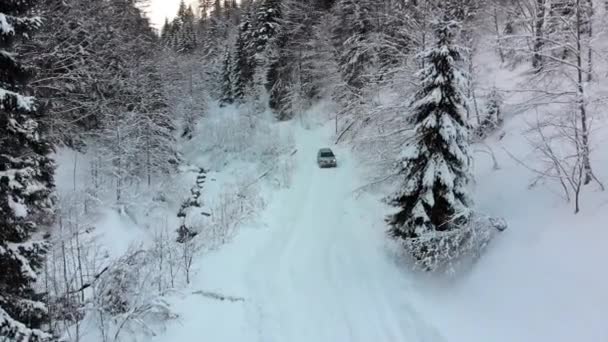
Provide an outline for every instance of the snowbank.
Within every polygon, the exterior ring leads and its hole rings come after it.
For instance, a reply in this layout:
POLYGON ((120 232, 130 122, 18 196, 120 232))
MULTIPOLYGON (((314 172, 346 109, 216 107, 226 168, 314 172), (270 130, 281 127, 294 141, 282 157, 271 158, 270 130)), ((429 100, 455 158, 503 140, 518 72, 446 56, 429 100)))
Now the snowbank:
MULTIPOLYGON (((475 146, 475 199, 478 207, 484 212, 505 218, 510 227, 494 240, 483 257, 468 273, 450 281, 419 277, 415 280, 417 305, 451 342, 514 342, 538 342, 603 341, 608 340, 608 331, 605 319, 608 315, 608 274, 602 271, 608 254, 605 244, 608 238, 608 192, 600 191, 597 184, 592 183, 584 187, 581 197, 581 211, 575 215, 573 204, 565 201, 558 183, 547 179, 531 184, 538 175, 529 169, 538 166, 538 157, 526 137, 526 132, 536 119, 534 111, 521 112, 522 93, 513 92, 506 97, 505 111, 507 115, 505 126, 488 139, 486 146, 475 146), (494 169, 494 163, 487 151, 491 151, 495 156, 499 169, 494 169)), ((522 69, 510 70, 503 69, 491 50, 487 49, 476 56, 481 86, 487 89, 495 85, 502 90, 522 89, 522 69)), ((608 154, 603 143, 608 135, 607 117, 598 111, 594 121, 592 163, 596 174, 604 183, 608 182, 608 154)))

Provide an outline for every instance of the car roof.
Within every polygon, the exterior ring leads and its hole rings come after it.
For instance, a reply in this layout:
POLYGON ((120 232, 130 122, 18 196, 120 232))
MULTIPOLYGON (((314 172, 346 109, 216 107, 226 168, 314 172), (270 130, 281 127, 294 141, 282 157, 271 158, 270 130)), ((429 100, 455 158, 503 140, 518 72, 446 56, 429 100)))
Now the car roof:
POLYGON ((331 152, 333 151, 329 148, 323 148, 319 149, 319 152, 331 152))

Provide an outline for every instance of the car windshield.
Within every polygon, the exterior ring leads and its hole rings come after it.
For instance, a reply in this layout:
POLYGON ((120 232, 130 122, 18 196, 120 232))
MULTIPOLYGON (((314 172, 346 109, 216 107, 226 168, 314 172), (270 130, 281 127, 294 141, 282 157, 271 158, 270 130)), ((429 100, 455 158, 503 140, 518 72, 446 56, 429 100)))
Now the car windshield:
POLYGON ((320 154, 321 157, 332 157, 334 156, 332 152, 330 151, 322 151, 320 154))

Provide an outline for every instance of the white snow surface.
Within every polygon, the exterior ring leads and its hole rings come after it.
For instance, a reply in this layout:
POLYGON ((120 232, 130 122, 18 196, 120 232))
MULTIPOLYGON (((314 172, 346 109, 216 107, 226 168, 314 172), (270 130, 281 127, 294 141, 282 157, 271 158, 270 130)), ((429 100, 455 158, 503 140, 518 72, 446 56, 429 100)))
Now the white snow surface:
MULTIPOLYGON (((504 217, 510 226, 492 242, 483 257, 469 272, 448 280, 410 272, 403 261, 393 258, 383 219, 389 211, 375 194, 354 190, 369 182, 362 163, 348 146, 333 146, 333 123, 302 129, 301 120, 271 126, 283 134, 293 133, 297 152, 293 157, 294 166, 289 187, 276 187, 269 178, 260 183, 261 196, 267 204, 255 217, 244 222, 233 239, 219 248, 196 258, 191 285, 171 292, 166 299, 177 318, 162 325, 150 325, 157 335, 124 334, 120 341, 144 341, 165 342, 201 340, 216 342, 366 341, 459 342, 599 342, 608 340, 606 320, 608 316, 608 275, 603 271, 607 258, 608 191, 601 192, 593 184, 584 189, 580 214, 574 215, 572 205, 560 199, 558 186, 551 182, 541 182, 534 188, 527 187, 534 174, 510 157, 505 150, 529 164, 536 160, 522 134, 529 118, 521 115, 506 119, 504 130, 489 138, 487 144, 495 153, 499 167, 496 171, 488 154, 475 152, 475 201, 483 213, 504 217), (338 168, 319 170, 314 159, 320 147, 331 147, 337 155, 338 168), (203 293, 222 294, 236 301, 211 298, 203 293)), ((249 161, 230 161, 226 168, 219 168, 227 161, 209 153, 210 149, 201 147, 208 135, 196 135, 186 155, 200 165, 217 164, 217 170, 210 172, 205 195, 212 199, 238 180, 256 178, 269 167, 255 164, 256 155, 249 161)), ((132 244, 146 243, 151 233, 142 222, 110 209, 99 212, 95 233, 112 256, 119 256, 132 244)), ((608 183, 608 156, 598 143, 608 139, 608 127, 600 121, 594 136, 597 143, 592 162, 599 178, 608 183)), ((65 191, 72 187, 73 154, 59 154, 57 182, 65 191)), ((191 172, 179 177, 184 184, 174 186, 176 192, 185 192, 192 184, 195 174, 191 172)), ((102 340, 92 332, 85 341, 96 342, 102 340)))
MULTIPOLYGON (((584 196, 583 212, 574 216, 571 205, 556 196, 556 186, 548 182, 529 190, 528 184, 533 174, 501 151, 503 147, 523 158, 533 158, 520 134, 525 127, 524 118, 513 120, 505 129, 508 134, 503 138, 491 137, 488 143, 496 153, 500 169, 495 171, 487 154, 476 154, 476 201, 483 212, 506 218, 510 227, 492 242, 483 258, 466 274, 447 280, 411 272, 400 262, 390 256, 383 220, 387 210, 375 195, 352 191, 367 182, 355 157, 347 147, 331 145, 331 125, 311 129, 295 128, 296 154, 292 187, 273 193, 267 207, 255 223, 244 227, 233 242, 200 259, 197 267, 199 271, 190 291, 172 299, 173 307, 180 318, 154 340, 159 342, 189 340, 200 337, 210 341, 365 341, 536 342, 607 341, 608 333, 605 322, 608 312, 608 276, 601 270, 608 253, 604 245, 608 237, 605 227, 607 194, 588 188, 584 196), (326 145, 335 150, 339 164, 337 169, 318 169, 314 159, 317 149, 326 145), (191 293, 198 290, 209 291, 242 298, 243 302, 219 301, 191 293)), ((594 160, 598 174, 606 178, 608 158, 594 160)))
MULTIPOLYGON (((496 136, 489 138, 488 145, 494 149, 500 169, 495 171, 488 155, 476 154, 476 189, 474 197, 478 206, 483 212, 504 217, 509 225, 492 243, 480 261, 468 273, 450 281, 419 277, 412 298, 420 310, 424 312, 450 342, 560 342, 583 341, 596 342, 608 340, 608 326, 605 321, 608 316, 608 275, 604 270, 604 263, 608 256, 607 242, 608 195, 592 183, 583 189, 581 213, 575 215, 573 205, 560 198, 557 183, 543 182, 532 188, 527 187, 534 174, 507 155, 503 148, 531 165, 535 157, 528 152, 530 148, 520 134, 524 128, 523 118, 516 118, 505 126, 506 135, 501 139, 496 136)), ((598 176, 603 180, 608 179, 608 155, 597 150, 593 162, 598 176)), ((599 131, 595 139, 606 139, 599 131)))
POLYGON ((22 202, 13 200, 13 198, 12 197, 8 197, 8 204, 11 209, 16 217, 26 217, 28 212, 27 208, 22 202))
POLYGON ((366 194, 356 197, 354 192, 362 178, 357 173, 356 162, 347 148, 330 146, 330 126, 308 129, 296 128, 295 139, 297 151, 292 186, 274 193, 269 205, 258 219, 259 225, 244 227, 233 242, 200 260, 198 276, 193 282, 191 292, 210 291, 242 298, 243 302, 220 301, 194 294, 175 296, 172 306, 181 319, 154 341, 182 341, 200 337, 210 341, 317 341, 417 341, 434 342, 445 341, 435 328, 415 309, 406 293, 413 286, 407 275, 387 258, 382 217, 385 211, 377 198, 366 194), (334 169, 318 169, 315 158, 317 149, 329 145, 336 153, 339 166, 334 169))

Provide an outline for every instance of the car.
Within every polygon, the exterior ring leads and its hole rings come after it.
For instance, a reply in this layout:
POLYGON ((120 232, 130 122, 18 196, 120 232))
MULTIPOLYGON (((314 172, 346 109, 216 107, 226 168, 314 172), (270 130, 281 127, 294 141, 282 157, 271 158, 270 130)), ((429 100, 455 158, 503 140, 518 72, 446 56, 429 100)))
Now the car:
POLYGON ((333 152, 330 148, 320 148, 317 154, 317 163, 320 168, 331 167, 337 167, 337 164, 336 157, 333 152))

